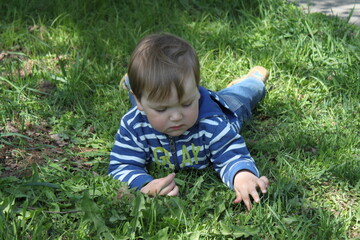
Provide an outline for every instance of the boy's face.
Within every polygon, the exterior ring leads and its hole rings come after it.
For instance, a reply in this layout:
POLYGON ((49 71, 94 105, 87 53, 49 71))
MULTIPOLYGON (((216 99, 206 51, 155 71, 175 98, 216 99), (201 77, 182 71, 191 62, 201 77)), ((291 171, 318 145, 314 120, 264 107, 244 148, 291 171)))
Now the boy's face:
POLYGON ((147 93, 143 94, 140 102, 136 97, 137 106, 139 110, 145 112, 152 127, 159 132, 164 133, 170 136, 178 136, 182 134, 196 123, 198 117, 200 93, 195 82, 194 75, 184 82, 184 95, 179 102, 175 86, 173 86, 168 100, 161 102, 151 101, 147 99, 147 93))

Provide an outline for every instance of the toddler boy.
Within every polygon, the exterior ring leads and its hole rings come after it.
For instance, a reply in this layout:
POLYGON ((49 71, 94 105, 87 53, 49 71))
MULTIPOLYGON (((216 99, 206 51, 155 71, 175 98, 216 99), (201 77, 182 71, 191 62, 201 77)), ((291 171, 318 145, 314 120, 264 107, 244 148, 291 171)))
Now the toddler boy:
POLYGON ((134 107, 123 116, 110 157, 109 174, 114 178, 128 183, 131 188, 136 188, 148 195, 162 195, 175 196, 179 194, 179 189, 174 180, 176 171, 185 168, 193 168, 202 169, 210 165, 218 172, 223 182, 236 193, 235 204, 243 201, 247 208, 251 209, 250 195, 255 202, 259 201, 258 187, 265 194, 268 184, 268 180, 265 176, 259 177, 259 173, 242 137, 239 133, 244 120, 250 118, 252 110, 265 95, 265 88, 264 84, 268 77, 268 71, 261 67, 254 67, 246 77, 234 81, 226 88, 216 93, 199 86, 200 78, 200 66, 196 52, 188 42, 176 36, 168 34, 148 35, 140 41, 133 52, 124 84, 130 93, 130 99, 134 107), (151 162, 175 171, 164 178, 155 178, 148 173, 146 166, 151 162))

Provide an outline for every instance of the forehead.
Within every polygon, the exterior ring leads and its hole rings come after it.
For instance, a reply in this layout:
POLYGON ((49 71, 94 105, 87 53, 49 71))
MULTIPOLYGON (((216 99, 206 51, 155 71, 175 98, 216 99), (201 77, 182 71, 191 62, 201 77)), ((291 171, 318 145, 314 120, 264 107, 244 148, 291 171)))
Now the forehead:
MULTIPOLYGON (((193 80, 188 79, 190 80, 184 81, 183 86, 184 93, 180 100, 188 100, 188 99, 196 96, 199 91, 196 83, 195 80, 191 79, 193 80)), ((177 99, 178 97, 178 92, 177 94, 176 89, 173 85, 172 87, 172 92, 171 90, 172 95, 174 95, 176 94, 177 99)))
MULTIPOLYGON (((156 104, 158 105, 162 105, 170 103, 176 103, 189 100, 196 97, 198 92, 198 88, 196 83, 194 79, 188 79, 184 81, 182 85, 183 89, 183 93, 181 97, 182 98, 179 98, 179 94, 174 84, 171 84, 170 88, 169 89, 169 93, 166 98, 158 99, 154 98, 150 99, 148 97, 148 93, 144 92, 142 99, 144 99, 145 98, 148 103, 156 104)), ((157 89, 157 91, 161 91, 161 89, 157 89)))
POLYGON ((167 74, 166 78, 157 81, 157 79, 152 80, 150 84, 146 87, 143 90, 142 96, 147 98, 148 100, 155 101, 165 101, 173 95, 176 94, 179 99, 180 100, 187 95, 190 90, 197 89, 197 84, 193 72, 188 72, 186 75, 185 73, 179 74, 167 74))

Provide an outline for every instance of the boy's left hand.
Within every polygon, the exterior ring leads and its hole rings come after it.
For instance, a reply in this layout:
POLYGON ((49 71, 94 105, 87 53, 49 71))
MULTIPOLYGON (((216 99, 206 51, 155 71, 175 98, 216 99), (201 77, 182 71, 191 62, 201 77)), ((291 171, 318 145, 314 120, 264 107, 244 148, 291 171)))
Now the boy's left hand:
POLYGON ((249 211, 252 207, 251 201, 249 196, 251 195, 253 199, 256 203, 258 203, 260 199, 257 191, 260 187, 261 192, 264 194, 268 191, 265 189, 267 189, 269 182, 267 178, 268 177, 263 176, 259 178, 252 173, 248 171, 240 171, 235 175, 234 180, 234 189, 236 194, 236 198, 233 203, 240 203, 242 200, 246 206, 249 211))

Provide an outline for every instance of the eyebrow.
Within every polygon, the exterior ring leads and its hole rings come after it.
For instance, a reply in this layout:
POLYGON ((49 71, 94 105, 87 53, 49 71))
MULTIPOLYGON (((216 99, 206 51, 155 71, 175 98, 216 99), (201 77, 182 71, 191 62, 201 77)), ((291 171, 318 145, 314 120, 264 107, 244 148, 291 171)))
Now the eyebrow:
POLYGON ((190 101, 194 101, 196 99, 196 95, 191 95, 190 97, 186 98, 184 98, 184 99, 179 102, 181 103, 185 103, 190 101))
POLYGON ((194 101, 196 98, 198 93, 200 94, 198 90, 196 91, 192 91, 194 92, 190 95, 187 95, 183 96, 183 98, 179 100, 180 104, 182 104, 190 101, 194 101))

